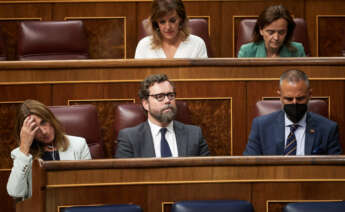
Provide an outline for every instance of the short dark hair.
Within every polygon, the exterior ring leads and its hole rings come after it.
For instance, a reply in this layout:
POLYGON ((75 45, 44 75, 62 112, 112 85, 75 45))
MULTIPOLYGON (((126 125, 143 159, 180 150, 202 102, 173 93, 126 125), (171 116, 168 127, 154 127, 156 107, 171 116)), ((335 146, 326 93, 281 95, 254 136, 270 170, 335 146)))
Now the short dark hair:
POLYGON ((294 30, 296 25, 289 11, 282 5, 274 5, 267 8, 260 14, 253 31, 253 42, 257 43, 263 40, 263 38, 259 31, 263 29, 263 28, 275 21, 281 18, 285 19, 286 20, 288 24, 287 29, 287 34, 284 41, 284 45, 285 45, 291 49, 288 50, 296 51, 296 49, 291 46, 290 42, 291 42, 294 30))
POLYGON ((175 88, 174 85, 168 78, 166 74, 154 74, 156 75, 151 75, 146 78, 145 79, 145 80, 141 82, 141 86, 139 91, 139 95, 140 99, 146 99, 149 97, 150 93, 149 94, 149 89, 152 85, 156 83, 160 83, 166 81, 168 81, 172 86, 175 92, 175 88))
POLYGON ((308 89, 310 85, 308 77, 303 71, 297 70, 287 70, 289 71, 285 71, 280 77, 280 88, 284 80, 288 80, 286 81, 296 83, 300 81, 304 81, 306 84, 308 89))

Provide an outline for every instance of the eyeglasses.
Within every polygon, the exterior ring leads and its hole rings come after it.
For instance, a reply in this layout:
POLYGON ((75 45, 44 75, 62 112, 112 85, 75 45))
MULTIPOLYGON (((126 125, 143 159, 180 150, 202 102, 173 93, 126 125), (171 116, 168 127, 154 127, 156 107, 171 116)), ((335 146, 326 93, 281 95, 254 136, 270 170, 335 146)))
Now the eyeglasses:
POLYGON ((160 102, 164 100, 166 96, 169 100, 174 100, 176 97, 176 92, 170 92, 168 93, 161 93, 157 94, 149 95, 148 96, 154 97, 156 100, 160 102))

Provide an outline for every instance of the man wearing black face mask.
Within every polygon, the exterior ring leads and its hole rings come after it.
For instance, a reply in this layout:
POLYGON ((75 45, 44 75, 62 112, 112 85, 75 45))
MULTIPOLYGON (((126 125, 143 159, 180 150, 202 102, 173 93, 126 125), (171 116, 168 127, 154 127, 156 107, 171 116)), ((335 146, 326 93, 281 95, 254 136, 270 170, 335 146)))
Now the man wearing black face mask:
POLYGON ((308 102, 311 97, 312 90, 309 86, 309 81, 307 76, 304 72, 297 70, 290 70, 283 73, 280 78, 280 86, 277 92, 280 96, 280 99, 283 106, 282 110, 266 115, 258 117, 253 120, 252 127, 246 148, 243 154, 246 155, 305 155, 318 154, 341 154, 342 150, 339 143, 338 128, 336 123, 312 112, 307 112, 308 106, 308 102))

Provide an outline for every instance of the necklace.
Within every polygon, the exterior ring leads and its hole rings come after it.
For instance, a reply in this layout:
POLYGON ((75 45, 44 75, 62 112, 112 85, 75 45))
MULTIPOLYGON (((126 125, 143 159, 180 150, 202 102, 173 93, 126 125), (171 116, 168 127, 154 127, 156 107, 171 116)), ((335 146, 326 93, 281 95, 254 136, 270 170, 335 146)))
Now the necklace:
POLYGON ((47 152, 50 152, 52 156, 53 161, 55 161, 55 149, 53 144, 51 145, 47 145, 46 147, 49 151, 47 152))
POLYGON ((53 150, 54 149, 54 145, 47 145, 47 147, 49 150, 53 150))

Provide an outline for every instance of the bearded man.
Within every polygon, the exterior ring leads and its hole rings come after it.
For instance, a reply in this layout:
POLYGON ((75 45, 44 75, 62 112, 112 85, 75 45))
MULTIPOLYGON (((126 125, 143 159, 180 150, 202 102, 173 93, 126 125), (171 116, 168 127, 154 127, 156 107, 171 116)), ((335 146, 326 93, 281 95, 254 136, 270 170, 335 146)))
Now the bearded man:
POLYGON ((143 107, 147 113, 148 120, 134 127, 124 129, 120 131, 117 139, 118 143, 115 158, 146 157, 154 157, 158 158, 165 157, 208 156, 209 154, 208 146, 202 135, 201 128, 196 126, 184 124, 174 120, 177 112, 175 87, 165 74, 150 75, 141 83, 141 87, 139 91, 139 95, 143 107))

